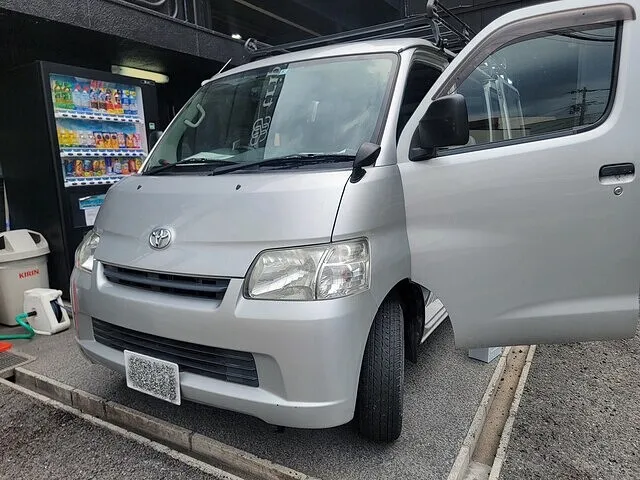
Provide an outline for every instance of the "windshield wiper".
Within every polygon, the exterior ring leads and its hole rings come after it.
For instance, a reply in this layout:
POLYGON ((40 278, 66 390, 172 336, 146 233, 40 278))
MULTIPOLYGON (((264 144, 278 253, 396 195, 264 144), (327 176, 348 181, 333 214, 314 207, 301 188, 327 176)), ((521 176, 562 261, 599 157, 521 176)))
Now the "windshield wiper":
POLYGON ((341 162, 352 161, 355 156, 344 152, 339 152, 335 153, 302 153, 270 158, 251 162, 236 163, 236 164, 217 168, 207 175, 213 176, 232 172, 243 169, 268 165, 273 166, 296 166, 321 162, 326 163, 341 162))
POLYGON ((210 165, 220 165, 233 166, 237 164, 237 162, 226 160, 215 159, 211 159, 203 157, 189 157, 173 163, 163 164, 165 165, 159 165, 148 170, 142 173, 142 175, 151 175, 172 169, 178 165, 191 165, 195 164, 210 165))

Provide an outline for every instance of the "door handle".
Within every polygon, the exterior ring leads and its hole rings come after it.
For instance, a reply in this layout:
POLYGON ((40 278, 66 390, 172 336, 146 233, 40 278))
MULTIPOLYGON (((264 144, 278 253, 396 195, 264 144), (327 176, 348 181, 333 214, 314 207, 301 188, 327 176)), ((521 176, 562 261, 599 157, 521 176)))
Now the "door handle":
POLYGON ((635 171, 635 167, 633 163, 623 163, 621 164, 615 164, 605 165, 600 168, 599 175, 600 179, 611 177, 620 177, 625 176, 634 175, 635 171))

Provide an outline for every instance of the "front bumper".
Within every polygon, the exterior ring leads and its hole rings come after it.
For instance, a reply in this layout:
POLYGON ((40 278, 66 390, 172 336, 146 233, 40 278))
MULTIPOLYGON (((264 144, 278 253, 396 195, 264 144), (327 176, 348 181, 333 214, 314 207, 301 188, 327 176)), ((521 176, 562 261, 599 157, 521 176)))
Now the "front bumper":
POLYGON ((93 274, 75 270, 72 276, 72 293, 75 313, 74 317, 78 342, 84 353, 92 360, 124 374, 124 357, 123 352, 95 342, 91 317, 129 329, 185 342, 252 353, 255 359, 259 382, 259 387, 245 386, 187 372, 180 372, 181 394, 184 399, 251 415, 275 425, 303 428, 325 428, 345 424, 353 418, 362 356, 370 326, 377 309, 374 300, 368 291, 351 297, 326 301, 294 302, 266 301, 245 299, 242 294, 243 279, 231 279, 222 302, 159 293, 109 283, 104 277, 101 264, 97 261, 93 274))

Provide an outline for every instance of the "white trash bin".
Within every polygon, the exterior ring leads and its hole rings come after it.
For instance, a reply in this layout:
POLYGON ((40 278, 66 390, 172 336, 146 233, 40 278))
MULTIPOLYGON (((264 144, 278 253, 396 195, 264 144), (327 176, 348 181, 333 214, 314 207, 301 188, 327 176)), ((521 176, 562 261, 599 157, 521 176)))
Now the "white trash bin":
POLYGON ((47 257, 50 251, 47 242, 41 234, 28 230, 14 230, 0 233, 0 324, 13 326, 17 324, 14 317, 23 311, 24 291, 35 288, 49 288, 47 257))

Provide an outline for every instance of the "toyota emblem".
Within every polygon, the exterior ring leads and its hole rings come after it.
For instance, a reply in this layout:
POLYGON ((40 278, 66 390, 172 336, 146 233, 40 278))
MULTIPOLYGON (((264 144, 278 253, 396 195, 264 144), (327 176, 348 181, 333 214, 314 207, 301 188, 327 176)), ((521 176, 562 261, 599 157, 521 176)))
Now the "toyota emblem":
POLYGON ((154 249, 160 250, 168 247, 172 239, 172 235, 170 230, 166 228, 155 228, 151 233, 149 237, 149 242, 150 246, 154 249))

